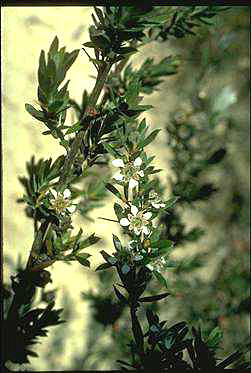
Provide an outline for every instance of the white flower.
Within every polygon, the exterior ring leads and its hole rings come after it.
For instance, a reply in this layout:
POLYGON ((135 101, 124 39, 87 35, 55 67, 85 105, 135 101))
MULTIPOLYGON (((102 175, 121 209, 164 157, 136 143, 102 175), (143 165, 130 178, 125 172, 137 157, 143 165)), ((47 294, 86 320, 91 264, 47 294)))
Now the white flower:
POLYGON ((166 259, 164 257, 160 257, 160 258, 155 259, 153 263, 152 264, 148 264, 146 265, 151 271, 155 270, 159 272, 161 272, 161 271, 165 265, 166 263, 166 259))
POLYGON ((75 211, 76 207, 77 206, 73 205, 70 199, 71 195, 71 193, 69 189, 65 189, 63 193, 58 192, 54 189, 50 189, 50 192, 54 198, 50 200, 51 207, 49 207, 59 213, 65 212, 63 211, 66 210, 71 213, 72 213, 75 211))
POLYGON ((165 205, 166 204, 162 203, 151 202, 152 206, 157 209, 165 207, 165 205))
POLYGON ((149 219, 151 218, 152 214, 151 212, 138 211, 138 208, 132 204, 131 209, 131 215, 129 212, 128 217, 129 218, 123 218, 120 220, 120 224, 125 227, 129 226, 129 230, 134 231, 135 235, 139 235, 143 232, 145 235, 149 235, 151 231, 150 230, 150 229, 146 226, 150 224, 149 219))
POLYGON ((153 207, 157 209, 162 208, 166 207, 165 206, 165 203, 162 202, 158 194, 154 191, 150 191, 149 196, 150 202, 153 207))
POLYGON ((118 181, 130 182, 129 183, 129 188, 131 189, 135 187, 138 187, 138 182, 140 179, 140 177, 144 177, 144 173, 143 170, 140 170, 140 166, 142 165, 142 159, 138 156, 133 162, 129 162, 125 164, 123 160, 121 159, 116 159, 112 161, 112 163, 115 167, 119 167, 120 171, 115 174, 114 174, 113 178, 118 181))

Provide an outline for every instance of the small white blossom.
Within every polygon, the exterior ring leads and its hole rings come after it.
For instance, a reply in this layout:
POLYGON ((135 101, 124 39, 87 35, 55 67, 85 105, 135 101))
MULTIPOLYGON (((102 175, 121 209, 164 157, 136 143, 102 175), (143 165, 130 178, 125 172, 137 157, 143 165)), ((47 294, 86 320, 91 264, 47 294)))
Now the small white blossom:
POLYGON ((162 208, 166 207, 165 206, 165 203, 162 202, 159 196, 156 192, 152 191, 150 191, 149 196, 150 202, 153 207, 157 209, 162 208))
POLYGON ((151 202, 152 206, 157 209, 165 207, 165 205, 166 204, 162 203, 151 202))
POLYGON ((65 211, 66 210, 71 213, 72 213, 75 211, 76 207, 77 206, 73 205, 71 199, 70 201, 71 193, 69 189, 65 189, 63 193, 58 192, 54 189, 50 189, 50 192, 54 198, 50 200, 51 207, 50 208, 54 210, 58 213, 61 213, 65 211))
POLYGON ((131 189, 135 187, 138 187, 138 182, 140 179, 140 177, 144 177, 144 172, 140 168, 142 164, 142 159, 138 156, 133 162, 129 162, 125 164, 123 160, 121 159, 116 159, 112 161, 112 163, 115 167, 119 167, 120 171, 115 174, 114 174, 113 178, 118 181, 129 182, 129 188, 131 189))
POLYGON ((146 265, 151 271, 155 270, 159 272, 161 272, 161 271, 166 264, 166 259, 164 257, 160 257, 160 258, 155 259, 153 263, 152 264, 148 264, 146 265))
POLYGON ((149 235, 151 231, 150 230, 150 229, 146 226, 150 224, 149 219, 151 218, 152 214, 151 212, 138 211, 138 208, 132 204, 131 209, 131 215, 129 212, 128 217, 129 218, 123 218, 119 221, 122 226, 129 227, 129 230, 134 231, 135 235, 139 235, 143 232, 145 235, 149 235))

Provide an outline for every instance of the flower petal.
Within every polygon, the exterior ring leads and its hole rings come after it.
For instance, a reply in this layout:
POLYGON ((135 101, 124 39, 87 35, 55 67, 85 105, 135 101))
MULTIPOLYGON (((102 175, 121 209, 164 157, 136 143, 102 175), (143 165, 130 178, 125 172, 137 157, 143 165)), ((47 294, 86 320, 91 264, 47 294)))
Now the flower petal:
POLYGON ((138 157, 134 160, 134 164, 133 162, 134 166, 140 166, 142 163, 142 159, 139 157, 138 157))
POLYGON ((140 177, 144 177, 144 173, 143 170, 138 171, 137 173, 140 177))
POLYGON ((142 229, 144 234, 148 235, 150 232, 150 230, 145 226, 143 226, 142 229))
POLYGON ((121 159, 116 159, 112 161, 113 166, 118 167, 124 167, 125 166, 123 160, 121 159))
POLYGON ((147 264, 146 267, 148 267, 149 270, 153 271, 154 267, 150 264, 147 264))
POLYGON ((129 188, 132 189, 135 187, 138 187, 138 181, 132 178, 131 178, 129 182, 129 188))
POLYGON ((140 235, 141 231, 140 229, 139 231, 139 229, 135 227, 134 229, 134 233, 137 235, 140 235))
POLYGON ((143 214, 144 219, 149 220, 151 218, 152 214, 151 212, 146 212, 148 213, 143 214))
POLYGON ((138 212, 138 208, 134 205, 131 206, 131 211, 134 216, 136 216, 138 212))
POLYGON ((71 213, 73 213, 76 209, 76 205, 72 205, 68 207, 67 206, 67 210, 71 213))
POLYGON ((57 198, 57 193, 55 189, 50 189, 50 191, 55 199, 57 198))
POLYGON ((118 173, 114 174, 113 178, 117 180, 122 181, 124 179, 124 175, 119 172, 116 172, 118 173))
POLYGON ((151 202, 152 206, 157 209, 161 208, 160 207, 160 204, 159 203, 151 202))
POLYGON ((123 218, 120 220, 120 224, 123 226, 127 226, 131 224, 130 223, 128 219, 127 218, 123 218))
POLYGON ((69 189, 65 189, 63 194, 64 198, 70 198, 71 194, 71 193, 69 189))

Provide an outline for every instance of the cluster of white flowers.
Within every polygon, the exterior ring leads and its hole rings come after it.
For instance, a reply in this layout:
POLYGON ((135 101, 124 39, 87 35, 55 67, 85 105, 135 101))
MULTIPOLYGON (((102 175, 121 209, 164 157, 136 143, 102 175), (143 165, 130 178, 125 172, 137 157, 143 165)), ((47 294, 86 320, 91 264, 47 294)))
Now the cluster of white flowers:
POLYGON ((63 193, 58 192, 54 189, 50 189, 49 191, 52 195, 52 197, 50 200, 50 206, 49 208, 54 210, 58 213, 63 213, 66 211, 70 212, 68 213, 72 213, 75 211, 76 207, 76 205, 72 204, 72 202, 70 198, 71 197, 71 193, 69 189, 65 189, 63 193))
POLYGON ((151 231, 149 226, 151 226, 151 221, 149 221, 152 216, 152 212, 145 212, 144 210, 140 211, 138 209, 135 205, 131 205, 131 213, 129 213, 127 218, 123 218, 120 220, 120 224, 124 227, 128 227, 130 231, 132 231, 138 236, 142 233, 146 235, 150 235, 151 231))
MULTIPOLYGON (((126 228, 140 238, 141 242, 151 235, 156 225, 154 222, 155 210, 158 209, 165 208, 166 204, 161 199, 159 195, 152 189, 149 193, 149 198, 148 205, 144 207, 141 210, 135 205, 131 203, 129 208, 123 208, 123 212, 125 216, 121 218, 119 222, 121 226, 126 228)), ((112 161, 113 166, 118 167, 120 170, 112 176, 120 185, 128 185, 129 189, 137 188, 138 193, 139 181, 145 176, 144 171, 144 163, 141 157, 137 157, 134 161, 126 162, 122 159, 118 158, 112 161)), ((136 239, 130 241, 125 249, 129 254, 132 261, 139 261, 143 259, 146 252, 140 242, 136 239)), ((159 272, 166 265, 166 260, 163 256, 154 260, 152 263, 147 265, 150 270, 155 270, 159 272)), ((149 247, 147 252, 151 252, 151 248, 149 247)))
POLYGON ((141 168, 142 164, 142 159, 138 156, 133 162, 129 162, 125 164, 123 160, 121 159, 116 159, 112 161, 112 163, 115 167, 119 167, 120 171, 116 173, 113 177, 115 180, 120 181, 127 183, 129 182, 129 188, 131 189, 135 187, 138 187, 138 185, 140 178, 144 177, 144 172, 141 168))

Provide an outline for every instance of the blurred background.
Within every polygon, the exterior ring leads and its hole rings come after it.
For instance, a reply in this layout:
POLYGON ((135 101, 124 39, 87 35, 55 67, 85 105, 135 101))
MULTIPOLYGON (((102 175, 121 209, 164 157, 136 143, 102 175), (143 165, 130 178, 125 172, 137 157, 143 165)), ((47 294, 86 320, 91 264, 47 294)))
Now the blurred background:
MULTIPOLYGON (((213 327, 218 326, 224 331, 224 338, 219 355, 223 357, 245 342, 249 335, 249 276, 250 170, 249 89, 250 84, 249 65, 249 29, 250 11, 248 7, 235 6, 215 19, 213 27, 203 26, 197 36, 189 36, 183 39, 171 39, 164 42, 154 42, 140 49, 132 60, 133 67, 138 68, 147 57, 153 57, 156 63, 168 55, 180 55, 181 63, 177 74, 163 79, 158 91, 146 96, 144 102, 155 107, 143 115, 151 128, 162 128, 161 134, 147 149, 147 154, 155 155, 154 166, 163 170, 159 175, 159 186, 164 198, 168 198, 174 190, 179 195, 180 175, 191 175, 184 170, 187 154, 180 144, 185 137, 183 132, 190 128, 196 128, 198 135, 190 138, 197 166, 221 149, 208 167, 204 167, 201 172, 193 173, 193 182, 201 185, 201 192, 195 199, 183 198, 184 202, 168 215, 161 216, 161 222, 166 228, 166 235, 176 243, 172 258, 179 264, 165 272, 174 295, 153 308, 170 324, 183 320, 195 325, 201 322, 206 336, 213 327)), ((3 227, 4 283, 9 284, 18 262, 25 264, 33 241, 33 226, 24 213, 24 205, 16 202, 24 193, 17 176, 26 176, 26 163, 34 154, 38 158, 55 158, 62 153, 62 148, 49 137, 41 136, 44 127, 26 112, 24 105, 36 99, 38 59, 42 48, 46 53, 54 37, 58 35, 60 47, 65 46, 67 51, 78 49, 88 40, 88 27, 92 22, 92 7, 3 7, 1 20, 2 32, 2 103, 3 205, 3 227)), ((75 215, 73 221, 76 233, 81 225, 86 236, 94 232, 103 240, 88 250, 92 254, 90 270, 75 263, 68 265, 59 262, 52 266, 53 283, 46 287, 46 293, 37 294, 36 303, 44 306, 56 290, 56 308, 64 308, 64 317, 68 322, 50 329, 49 336, 37 346, 38 358, 30 358, 31 364, 24 369, 31 370, 60 370, 117 369, 116 360, 128 358, 127 344, 130 337, 130 328, 127 310, 117 303, 112 293, 113 276, 112 271, 94 272, 95 268, 104 261, 98 251, 113 252, 112 233, 121 236, 121 232, 116 223, 102 221, 99 216, 114 219, 113 204, 115 199, 107 194, 104 206, 90 212, 91 221, 75 215)), ((69 90, 72 99, 80 102, 84 88, 90 93, 94 83, 95 70, 82 50, 66 77, 70 80, 69 90)), ((66 123, 74 123, 74 112, 69 110, 66 123)), ((148 292, 155 293, 160 286, 154 283, 148 292)), ((185 177, 183 184, 190 185, 185 177)))

